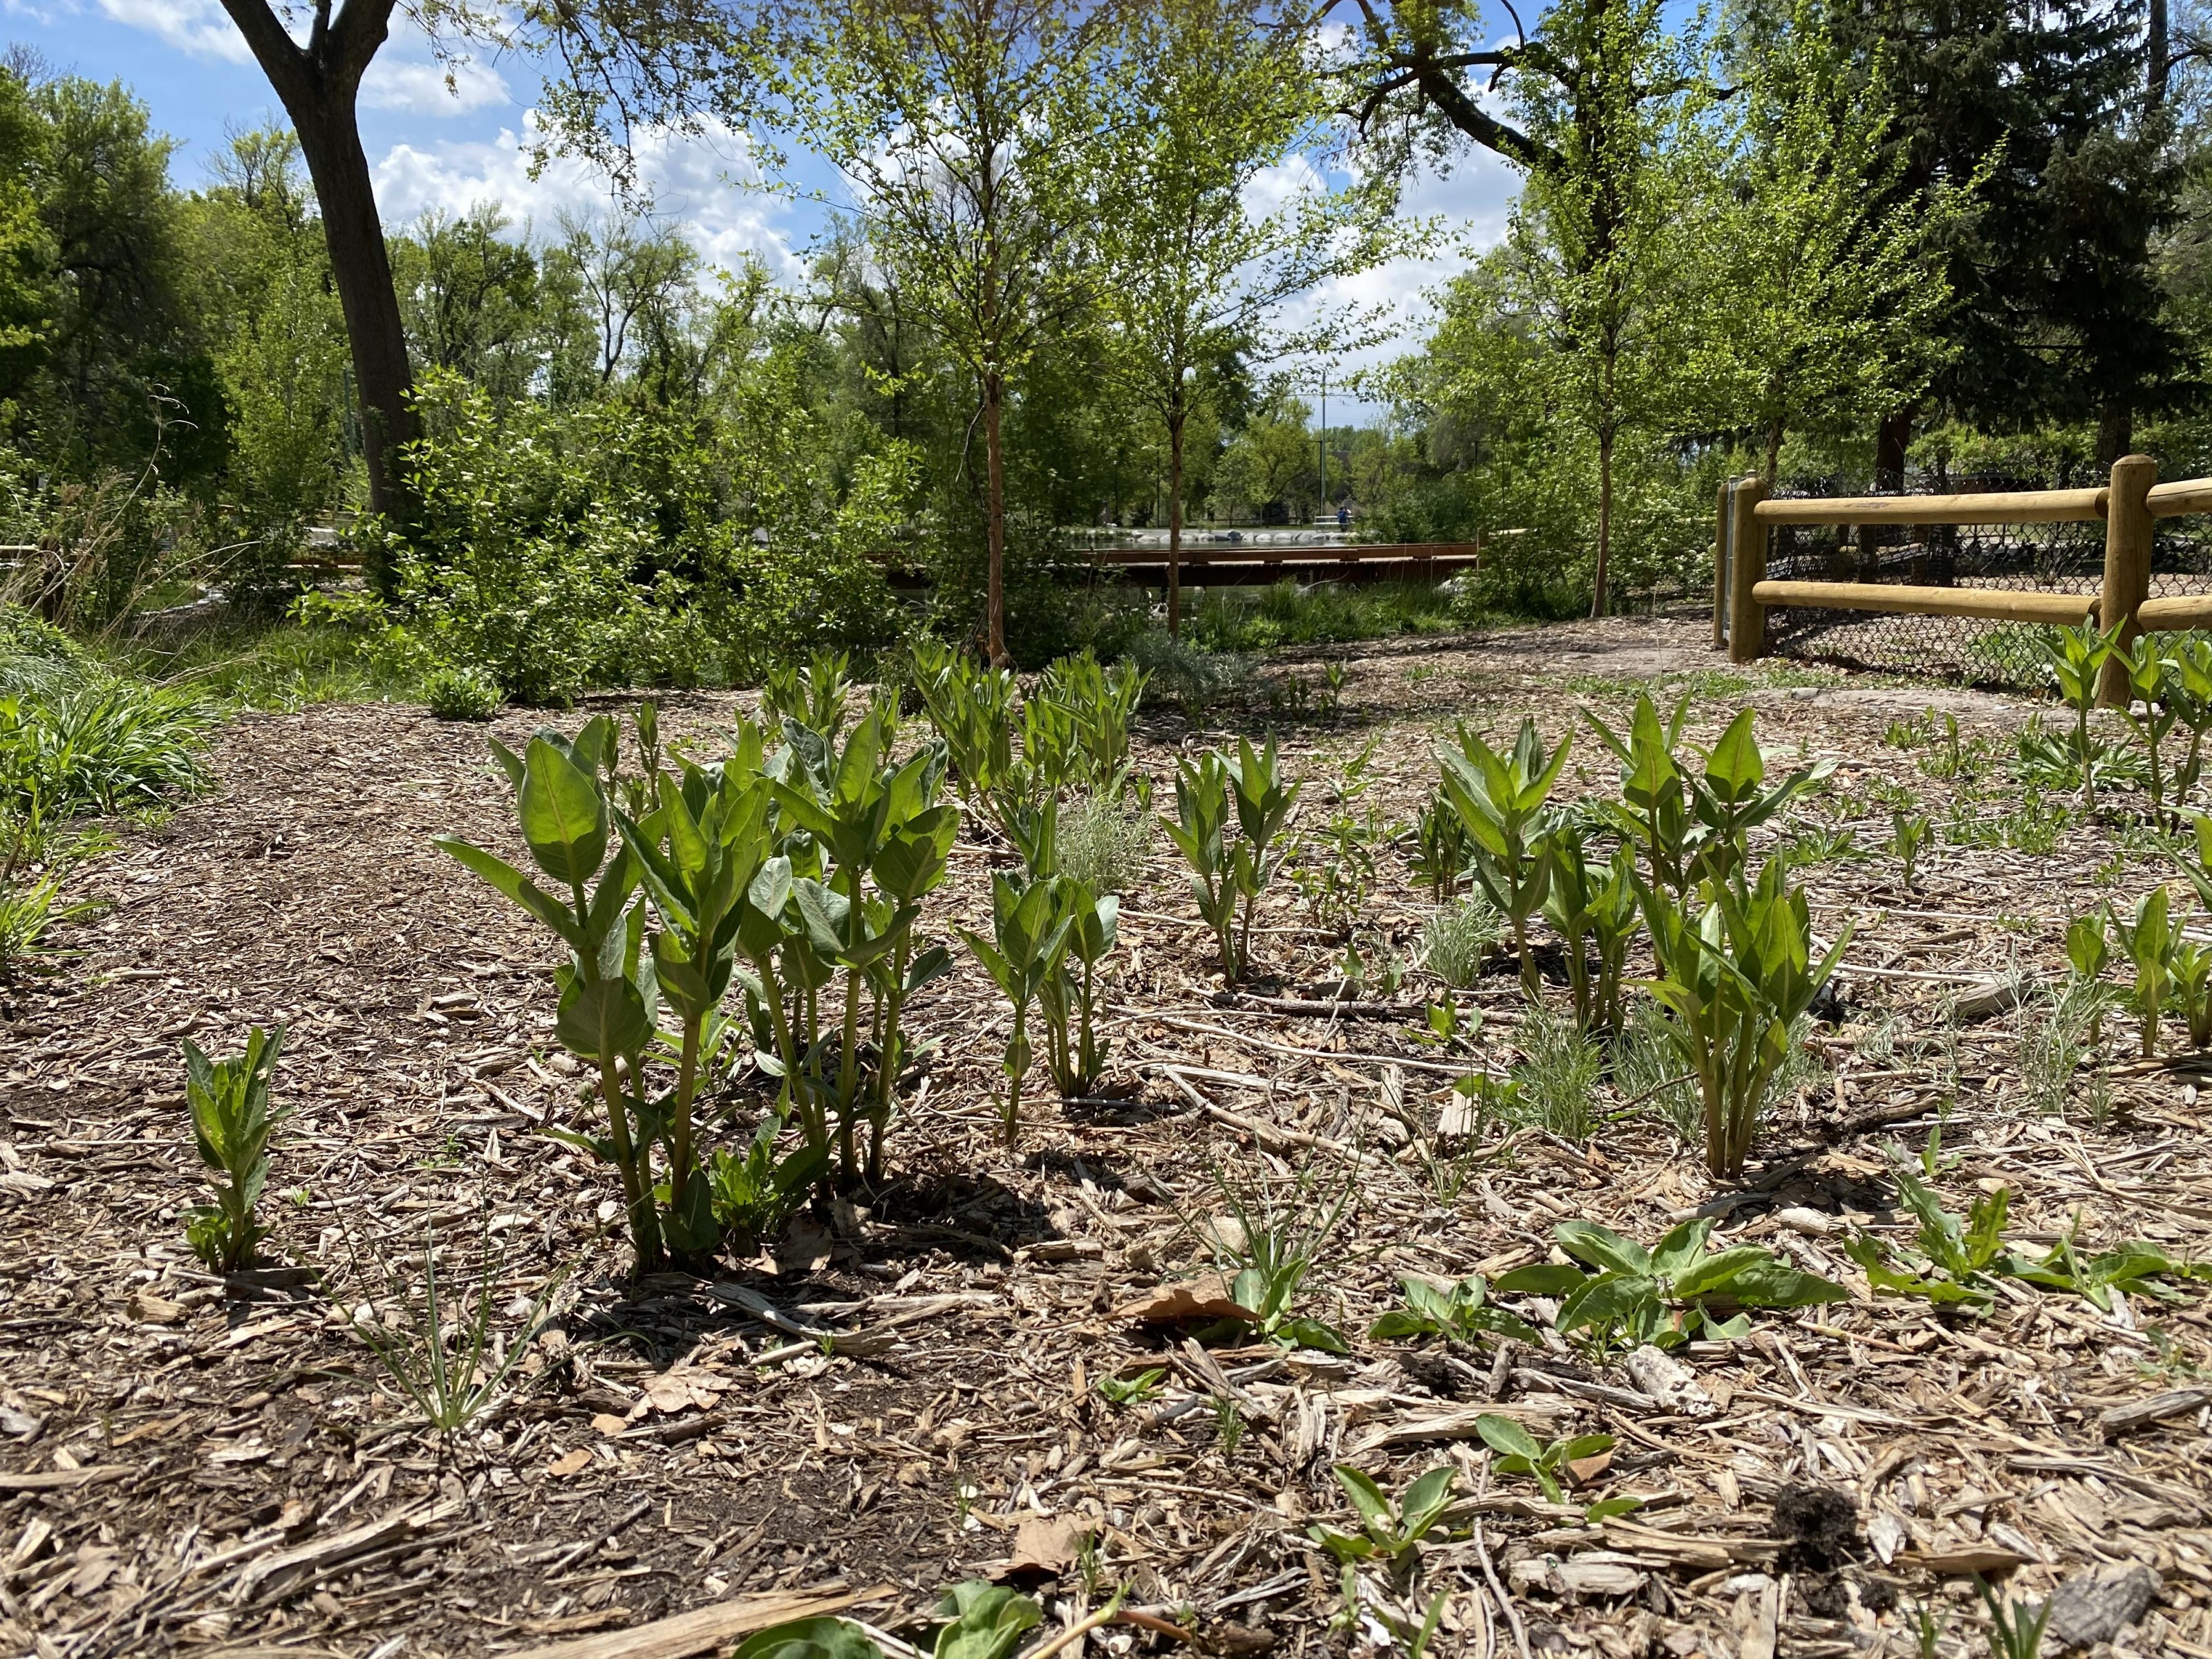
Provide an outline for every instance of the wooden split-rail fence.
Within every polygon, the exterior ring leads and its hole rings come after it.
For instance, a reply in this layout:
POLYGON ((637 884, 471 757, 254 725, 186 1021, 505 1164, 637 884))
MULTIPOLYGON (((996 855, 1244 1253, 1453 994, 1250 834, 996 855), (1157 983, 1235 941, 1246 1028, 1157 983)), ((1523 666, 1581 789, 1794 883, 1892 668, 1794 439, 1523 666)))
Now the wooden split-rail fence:
MULTIPOLYGON (((1768 610, 1796 607, 2066 625, 2124 620, 2124 641, 2142 632, 2212 628, 2212 594, 2153 598, 2148 593, 2155 520, 2212 511, 2212 478, 2157 483, 2155 461, 2132 454, 2116 461, 2104 486, 2034 491, 1858 498, 1769 499, 1762 479, 1752 476, 1722 487, 1717 514, 1713 615, 1714 647, 1741 664, 1765 656, 1768 610), (2095 593, 1863 581, 1769 580, 1765 574, 1769 535, 1779 526, 2006 526, 2100 520, 2106 526, 2101 588, 2095 593)), ((2100 683, 2100 701, 2108 707, 2125 703, 2129 682, 2124 664, 2110 661, 2100 683)))

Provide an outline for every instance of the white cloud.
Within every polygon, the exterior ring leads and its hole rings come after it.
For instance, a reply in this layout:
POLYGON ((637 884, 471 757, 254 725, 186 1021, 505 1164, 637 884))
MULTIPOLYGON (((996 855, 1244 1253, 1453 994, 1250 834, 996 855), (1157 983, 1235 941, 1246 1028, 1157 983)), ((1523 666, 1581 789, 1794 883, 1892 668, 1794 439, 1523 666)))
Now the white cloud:
POLYGON ((373 62, 362 85, 361 102, 369 107, 402 111, 425 117, 456 115, 510 104, 513 97, 507 82, 494 67, 465 58, 449 65, 427 61, 388 60, 381 57, 373 62))
MULTIPOLYGON (((525 139, 536 134, 535 112, 526 112, 522 133, 504 128, 491 141, 395 145, 374 167, 377 195, 384 222, 393 229, 430 210, 458 215, 483 202, 501 205, 520 231, 551 234, 562 211, 589 216, 609 209, 612 195, 603 176, 580 161, 556 156, 532 178, 525 139)), ((709 264, 734 268, 748 252, 758 254, 778 276, 795 277, 800 270, 783 203, 753 188, 761 175, 741 133, 720 128, 696 136, 665 131, 640 133, 634 146, 640 177, 656 213, 682 232, 709 264)))
POLYGON ((252 62, 251 54, 238 31, 216 0, 100 0, 101 12, 112 21, 154 33, 172 46, 195 57, 208 57, 240 64, 252 62))

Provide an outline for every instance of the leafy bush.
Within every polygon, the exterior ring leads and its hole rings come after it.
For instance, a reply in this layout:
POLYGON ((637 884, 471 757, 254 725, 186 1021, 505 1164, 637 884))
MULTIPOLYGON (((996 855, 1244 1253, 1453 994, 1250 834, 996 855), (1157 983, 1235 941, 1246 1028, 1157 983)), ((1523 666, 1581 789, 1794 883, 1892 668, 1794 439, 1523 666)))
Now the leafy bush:
POLYGON ((499 684, 481 671, 474 668, 447 665, 434 671, 423 682, 422 695, 430 713, 439 720, 483 723, 495 717, 504 702, 499 684))
POLYGON ((689 684, 717 676, 743 682, 810 645, 880 645, 898 631, 881 574, 866 556, 896 529, 908 487, 910 460, 897 446, 853 463, 842 488, 830 469, 827 440, 797 398, 787 364, 751 365, 723 421, 686 420, 619 400, 558 409, 526 403, 501 404, 448 374, 426 374, 418 392, 426 429, 407 456, 420 510, 407 539, 387 526, 367 526, 362 538, 372 560, 390 560, 404 623, 439 659, 483 670, 515 702, 561 706, 592 687, 638 682, 689 684))

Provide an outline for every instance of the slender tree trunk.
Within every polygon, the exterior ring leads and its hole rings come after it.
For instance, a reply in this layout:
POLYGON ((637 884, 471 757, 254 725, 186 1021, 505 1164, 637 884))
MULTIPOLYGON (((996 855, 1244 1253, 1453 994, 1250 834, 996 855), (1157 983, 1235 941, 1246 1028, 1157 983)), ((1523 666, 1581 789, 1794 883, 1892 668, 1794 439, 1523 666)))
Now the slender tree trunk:
MULTIPOLYGON (((369 169, 359 133, 356 104, 360 80, 386 37, 394 0, 346 0, 334 20, 319 12, 306 47, 299 46, 263 0, 222 0, 292 120, 317 197, 334 282, 345 319, 362 420, 362 441, 372 511, 404 526, 413 519, 413 503, 398 471, 397 450, 416 434, 407 345, 369 169)), ((390 571, 376 568, 368 574, 380 590, 389 582, 390 571)))
POLYGON ((993 368, 983 374, 983 416, 986 456, 986 525, 988 555, 988 580, 986 617, 986 651, 990 664, 1000 668, 1010 665, 1006 642, 1004 488, 1001 428, 1002 376, 993 368))
POLYGON ((2098 466, 2107 471, 2114 462, 2132 451, 2132 399, 2124 389, 2109 394, 2100 408, 2098 441, 2098 466))
POLYGON ((1610 422, 1601 427, 1600 440, 1601 471, 1598 540, 1590 615, 1595 619, 1607 615, 1607 605, 1611 523, 1613 501, 1613 467, 1614 434, 1610 422))
POLYGON ((1901 493, 1904 488, 1909 444, 1916 411, 1910 404, 1883 416, 1877 430, 1875 470, 1875 489, 1887 493, 1901 493))
POLYGON ((1776 482, 1778 463, 1778 453, 1784 435, 1784 423, 1778 420, 1770 425, 1763 477, 1771 494, 1776 482))
POLYGON ((1180 552, 1183 512, 1184 430, 1186 413, 1178 397, 1168 417, 1170 453, 1167 574, 1167 627, 1171 637, 1179 637, 1181 604, 1180 552))
POLYGON ((2172 64, 2168 0, 2149 0, 2148 10, 2146 108, 2154 114, 2162 107, 2166 95, 2172 64))

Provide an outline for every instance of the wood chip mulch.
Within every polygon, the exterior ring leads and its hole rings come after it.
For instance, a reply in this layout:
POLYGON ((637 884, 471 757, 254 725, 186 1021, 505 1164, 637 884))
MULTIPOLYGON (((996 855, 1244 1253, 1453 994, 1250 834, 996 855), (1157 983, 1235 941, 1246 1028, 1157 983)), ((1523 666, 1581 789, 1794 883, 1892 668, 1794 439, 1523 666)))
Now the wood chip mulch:
MULTIPOLYGON (((580 1080, 551 1038, 550 941, 429 844, 441 832, 514 849, 505 791, 477 730, 382 706, 242 715, 216 743, 216 788, 82 872, 79 892, 112 907, 70 927, 60 969, 0 993, 0 1651, 70 1659, 154 1653, 677 1655, 721 1650, 772 1619, 831 1607, 927 1647, 923 1615, 950 1582, 980 1576, 1025 1585, 1068 1627, 1121 1586, 1143 1616, 1082 1638, 1111 1654, 1399 1651, 1441 1593, 1434 1654, 1776 1656, 1915 1654, 1925 1609, 1947 1653, 1987 1650, 1976 1571, 2021 1602, 2060 1594, 2045 1648, 2212 1656, 2212 1330, 2201 1286, 2114 1309, 2009 1282, 1984 1319, 1870 1293, 1841 1246, 1851 1227, 1909 1239, 1883 1146, 1921 1151, 1940 1122, 1937 1186, 1954 1209, 2002 1184, 2017 1241, 2148 1239, 2178 1257, 2212 1256, 2212 1134, 2179 1027, 2149 1065, 2111 1033, 2110 1109, 2040 1116, 2025 1106, 2010 975, 2050 980, 2069 918, 2166 878, 2161 856, 2117 812, 2034 854, 1972 830, 2019 808, 2001 765, 2028 704, 1777 666, 1731 679, 1688 618, 1346 648, 1343 705, 1320 716, 1317 659, 1274 660, 1232 729, 1276 726, 1318 827, 1352 758, 1372 744, 1364 811, 1408 820, 1433 781, 1436 733, 1462 717, 1508 732, 1526 711, 1556 740, 1585 706, 1616 720, 1644 683, 1698 689, 1691 735, 1709 741, 1747 698, 1777 757, 1834 758, 1832 786, 1795 808, 1788 834, 1855 828, 1856 853, 1802 870, 1820 931, 1856 925, 1810 1080, 1775 1111, 1743 1186, 1717 1188, 1662 1119, 1601 1089, 1590 1141, 1492 1126, 1459 1143, 1439 1127, 1455 1073, 1512 1064, 1519 991, 1504 963, 1462 1003, 1488 1012, 1467 1055, 1418 1042, 1424 976, 1317 1016, 1346 948, 1279 885, 1263 907, 1252 983, 1224 988, 1164 837, 1125 905, 1109 999, 1115 1097, 1062 1107, 1039 1075, 1017 1152, 995 1139, 1006 1008, 969 962, 913 1010, 934 1057, 891 1134, 889 1183, 806 1216, 752 1258, 629 1285, 611 1174, 540 1131, 575 1115, 580 1080), (1693 1383, 1570 1348, 1368 1340, 1407 1274, 1443 1283, 1547 1258, 1558 1221, 1584 1216, 1647 1243, 1692 1213, 1852 1287, 1849 1302, 1755 1318, 1748 1338, 1680 1351, 1693 1383), (1231 1188, 1288 1202, 1300 1180, 1352 1183, 1354 1202, 1310 1278, 1303 1309, 1352 1336, 1350 1356, 1197 1344, 1120 1315, 1211 1267, 1231 1188), (516 1329, 550 1285, 561 1310, 512 1400, 449 1437, 420 1430, 349 1322, 434 1245, 451 1285, 497 1272, 496 1329, 516 1329), (204 1195, 182 1093, 179 1039, 231 1052, 251 1022, 285 1022, 269 1267, 224 1281, 190 1256, 179 1217, 204 1195), (1350 1584, 1308 1528, 1355 1524, 1330 1466, 1351 1462, 1394 1494, 1442 1461, 1460 1469, 1457 1504, 1409 1578, 1370 1564, 1350 1584), (1472 1426, 1492 1410, 1545 1435, 1612 1434, 1559 1505, 1497 1468, 1472 1426), (1945 827, 1908 892, 1888 854, 1887 781, 1945 827), (1958 718, 1968 775, 1928 776, 1944 740, 1891 747, 1884 733, 1930 702, 1958 718), (1111 1404, 1097 1384, 1158 1370, 1149 1397, 1111 1404), (1592 1524, 1585 1506, 1622 1496, 1641 1507, 1592 1524)), ((1415 956, 1426 898, 1389 848, 1357 932, 1370 957, 1415 956)), ((926 926, 985 925, 995 843, 969 830, 926 926)), ((664 729, 706 744, 747 697, 668 697, 664 729)), ((1156 780, 1209 734, 1149 714, 1136 758, 1156 780)), ((1583 731, 1565 791, 1609 789, 1613 765, 1583 731)), ((761 1103, 743 1090, 716 1104, 739 1145, 761 1103)))

